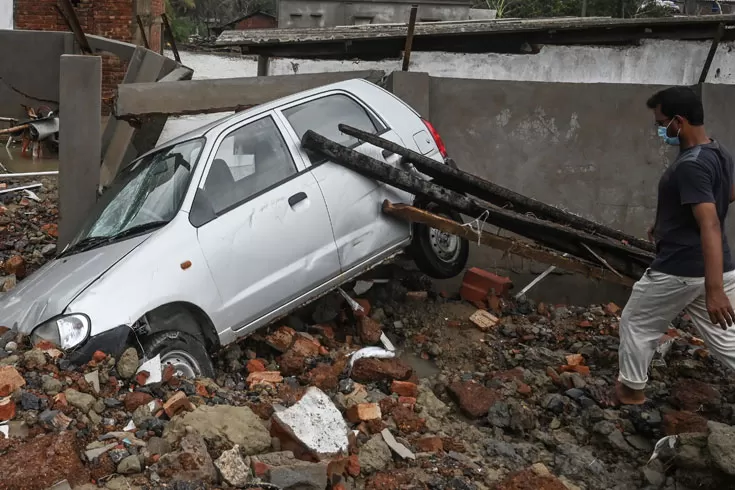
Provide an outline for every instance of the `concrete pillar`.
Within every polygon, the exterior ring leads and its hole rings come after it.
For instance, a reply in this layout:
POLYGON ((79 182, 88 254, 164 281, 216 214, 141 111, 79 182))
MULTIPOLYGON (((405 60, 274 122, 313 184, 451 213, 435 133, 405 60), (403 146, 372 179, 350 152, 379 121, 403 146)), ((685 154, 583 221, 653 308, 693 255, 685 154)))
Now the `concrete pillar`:
POLYGON ((101 113, 102 59, 98 56, 62 55, 60 60, 59 155, 59 235, 57 247, 60 251, 75 236, 97 199, 97 192, 100 180, 101 144, 101 113))

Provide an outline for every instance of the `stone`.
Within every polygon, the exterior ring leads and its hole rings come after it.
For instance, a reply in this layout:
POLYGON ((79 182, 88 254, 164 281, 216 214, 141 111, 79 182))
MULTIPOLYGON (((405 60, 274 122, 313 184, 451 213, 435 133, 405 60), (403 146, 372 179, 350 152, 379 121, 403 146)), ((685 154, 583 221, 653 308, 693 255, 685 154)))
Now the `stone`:
POLYGON ((246 367, 248 373, 267 371, 265 365, 262 360, 256 359, 252 359, 247 362, 246 367))
POLYGON ((282 375, 287 376, 296 376, 302 374, 306 368, 306 359, 303 357, 298 355, 293 351, 289 350, 279 358, 279 368, 282 375))
POLYGON ((451 412, 451 409, 435 395, 433 391, 427 386, 423 384, 419 386, 419 394, 417 398, 417 404, 420 408, 420 416, 424 417, 427 415, 436 419, 442 419, 451 412))
POLYGON ((419 393, 418 387, 415 383, 394 380, 391 384, 391 392, 400 396, 417 398, 419 393))
POLYGON ((386 444, 381 435, 373 435, 361 448, 358 456, 360 466, 363 472, 368 474, 383 471, 389 465, 392 460, 392 455, 390 447, 386 444))
POLYGON ((648 439, 642 436, 637 434, 633 434, 626 437, 626 441, 632 446, 640 451, 650 454, 654 448, 654 444, 648 439))
POLYGON ((251 477, 249 465, 245 462, 240 454, 240 446, 236 444, 233 448, 227 451, 223 451, 221 455, 214 463, 221 475, 224 482, 233 487, 243 487, 249 482, 251 477))
POLYGON ((97 458, 101 456, 111 450, 117 446, 116 442, 105 445, 104 444, 100 446, 91 447, 91 444, 87 446, 87 450, 85 452, 85 456, 88 461, 92 461, 97 458))
POLYGON ((216 445, 224 444, 230 447, 236 444, 240 446, 243 453, 247 455, 257 454, 266 451, 271 445, 271 437, 268 431, 263 425, 259 417, 249 407, 239 407, 224 405, 208 406, 204 405, 197 407, 194 411, 181 414, 173 418, 164 430, 163 437, 172 445, 186 433, 186 427, 190 426, 200 434, 206 441, 216 445))
POLYGON ((0 459, 0 485, 4 488, 22 488, 26 490, 45 490, 60 481, 67 480, 70 485, 75 486, 89 482, 90 474, 79 457, 80 451, 79 440, 73 432, 69 431, 56 434, 49 434, 37 437, 25 442, 10 446, 0 459))
POLYGON ((158 473, 162 476, 176 480, 187 481, 198 481, 206 483, 213 483, 217 482, 218 478, 217 470, 208 452, 206 443, 202 437, 195 432, 185 435, 180 443, 180 450, 176 452, 163 455, 158 462, 159 468, 158 473))
POLYGON ((735 427, 712 421, 708 421, 708 427, 710 431, 707 441, 707 448, 711 457, 713 462, 725 473, 732 476, 735 475, 735 427))
POLYGON ((552 393, 547 395, 542 402, 542 406, 546 409, 554 413, 560 414, 564 412, 568 404, 568 400, 564 396, 557 393, 552 393))
POLYGON ((154 399, 149 393, 137 392, 133 392, 127 393, 125 397, 123 402, 125 409, 129 412, 133 412, 139 407, 148 403, 154 399))
POLYGON ((667 413, 663 417, 662 429, 666 435, 677 435, 682 433, 703 432, 707 432, 707 419, 698 414, 687 411, 676 411, 667 413))
POLYGON ((364 421, 376 420, 383 419, 379 405, 375 403, 362 403, 360 404, 356 404, 352 406, 347 410, 346 417, 351 423, 358 423, 364 421))
POLYGON ((702 408, 707 409, 713 409, 721 406, 721 396, 720 392, 708 384, 692 379, 680 379, 672 388, 671 392, 673 401, 680 409, 691 412, 699 412, 702 408))
POLYGON ((643 476, 647 482, 657 488, 661 487, 665 484, 666 480, 666 475, 650 467, 644 466, 642 469, 643 476))
POLYGON ((488 414, 490 407, 501 398, 500 393, 473 381, 465 382, 454 382, 447 388, 453 396, 462 411, 467 415, 473 418, 479 418, 488 414))
POLYGON ((615 448, 623 452, 628 453, 634 453, 635 451, 627 442, 624 436, 619 430, 615 429, 608 436, 608 440, 611 445, 615 448))
POLYGON ((278 488, 286 490, 322 490, 328 486, 328 478, 327 471, 328 463, 296 462, 298 463, 286 466, 277 466, 269 469, 268 474, 268 481, 278 488))
POLYGON ((163 438, 154 436, 149 439, 146 446, 148 451, 151 455, 156 455, 154 454, 163 455, 169 453, 171 450, 171 445, 163 438))
POLYGON ((149 420, 154 419, 150 408, 148 404, 139 406, 133 413, 132 416, 132 420, 136 427, 142 428, 147 425, 149 420))
POLYGON ((39 349, 35 348, 31 350, 26 352, 23 357, 23 361, 25 369, 37 369, 42 367, 47 364, 47 360, 45 354, 39 349))
POLYGON ((387 359, 363 358, 355 361, 352 371, 352 378, 359 382, 372 382, 397 380, 402 381, 408 380, 413 374, 412 368, 405 362, 400 359, 395 358, 387 359))
POLYGON ((529 405, 520 402, 514 399, 507 399, 507 401, 498 401, 491 406, 488 413, 488 420, 491 425, 495 427, 516 431, 533 430, 536 426, 536 417, 529 405))
POLYGON ((34 410, 39 411, 44 410, 45 400, 30 392, 22 391, 20 403, 23 410, 34 410))
POLYGON ((117 467, 117 472, 121 474, 132 474, 141 472, 141 465, 140 460, 137 455, 131 455, 121 460, 117 467))
POLYGON ((4 366, 0 368, 0 396, 7 396, 14 392, 17 389, 25 385, 26 383, 25 379, 20 374, 14 366, 4 366))
POLYGON ((529 468, 528 469, 518 472, 512 474, 495 486, 495 490, 567 490, 567 488, 559 479, 552 475, 539 475, 533 469, 529 468))
POLYGON ((381 324, 367 316, 361 316, 358 318, 357 327, 360 339, 364 345, 374 345, 379 343, 383 332, 381 324))
POLYGON ((55 378, 49 375, 42 375, 42 390, 48 395, 55 395, 61 392, 63 386, 62 382, 55 378))
POLYGON ((117 363, 117 372, 121 379, 127 380, 133 377, 137 372, 139 365, 139 358, 136 349, 132 347, 128 347, 120 357, 117 363))
POLYGON ((64 391, 64 394, 69 405, 70 405, 80 410, 85 413, 89 412, 95 404, 96 400, 94 396, 84 393, 78 391, 70 388, 64 391))
POLYGON ((272 416, 271 433, 282 441, 282 448, 298 452, 305 452, 318 459, 346 454, 348 446, 348 434, 349 430, 340 412, 327 395, 316 387, 309 387, 301 399, 294 405, 284 410, 277 412, 272 416))
POLYGON ((26 263, 22 256, 18 255, 12 256, 4 262, 4 271, 6 275, 13 275, 19 279, 25 278, 27 270, 26 267, 26 263))

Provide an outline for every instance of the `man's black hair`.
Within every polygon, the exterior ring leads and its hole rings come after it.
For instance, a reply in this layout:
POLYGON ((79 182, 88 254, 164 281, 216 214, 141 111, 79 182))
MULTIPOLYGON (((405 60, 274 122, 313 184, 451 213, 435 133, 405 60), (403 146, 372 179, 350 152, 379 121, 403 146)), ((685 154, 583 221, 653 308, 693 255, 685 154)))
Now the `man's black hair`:
POLYGON ((647 108, 654 109, 660 105, 662 113, 671 120, 676 116, 680 116, 684 118, 693 126, 700 126, 704 124, 704 109, 700 97, 689 87, 671 87, 656 93, 647 101, 647 108))

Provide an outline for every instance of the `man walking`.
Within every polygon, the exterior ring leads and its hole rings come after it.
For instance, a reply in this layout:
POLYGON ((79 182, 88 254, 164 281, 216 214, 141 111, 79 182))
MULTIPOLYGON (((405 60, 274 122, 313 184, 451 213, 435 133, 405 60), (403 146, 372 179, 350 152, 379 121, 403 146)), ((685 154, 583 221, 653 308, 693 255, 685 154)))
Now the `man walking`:
POLYGON ((684 310, 690 315, 695 326, 714 357, 735 371, 735 328, 729 328, 735 321, 735 266, 724 232, 724 225, 729 204, 735 199, 733 187, 733 158, 718 142, 708 138, 704 125, 703 103, 693 90, 683 87, 673 87, 656 93, 646 104, 653 111, 659 134, 667 144, 679 146, 680 151, 676 159, 665 171, 659 182, 656 220, 648 236, 656 243, 656 257, 650 267, 636 284, 622 314, 620 326, 619 375, 616 391, 617 399, 624 404, 641 404, 645 402, 644 389, 648 380, 647 372, 660 338, 674 318, 684 310))

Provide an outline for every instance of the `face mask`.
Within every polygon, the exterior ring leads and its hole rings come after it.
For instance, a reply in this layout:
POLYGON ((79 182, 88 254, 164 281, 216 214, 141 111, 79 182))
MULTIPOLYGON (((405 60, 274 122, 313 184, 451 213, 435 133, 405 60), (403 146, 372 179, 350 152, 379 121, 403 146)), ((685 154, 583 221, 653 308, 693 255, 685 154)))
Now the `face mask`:
POLYGON ((665 143, 671 145, 676 146, 680 145, 680 141, 678 136, 680 129, 677 133, 677 137, 668 137, 667 134, 668 128, 673 121, 673 119, 666 127, 658 126, 658 135, 663 139, 665 143))

